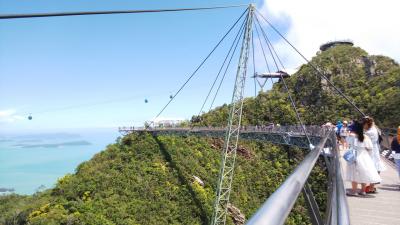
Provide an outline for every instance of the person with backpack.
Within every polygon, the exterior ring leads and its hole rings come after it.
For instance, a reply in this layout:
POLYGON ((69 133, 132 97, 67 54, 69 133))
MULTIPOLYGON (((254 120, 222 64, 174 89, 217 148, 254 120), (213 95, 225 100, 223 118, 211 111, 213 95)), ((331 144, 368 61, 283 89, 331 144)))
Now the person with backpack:
POLYGON ((339 144, 340 142, 340 131, 343 125, 341 121, 339 121, 341 120, 337 121, 335 129, 335 131, 339 144))

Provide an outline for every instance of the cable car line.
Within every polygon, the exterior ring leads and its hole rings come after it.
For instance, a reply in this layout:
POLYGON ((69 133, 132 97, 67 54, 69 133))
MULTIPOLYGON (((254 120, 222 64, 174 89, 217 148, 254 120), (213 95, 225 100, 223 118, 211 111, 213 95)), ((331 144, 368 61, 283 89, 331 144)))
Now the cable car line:
MULTIPOLYGON (((78 108, 82 108, 91 107, 99 105, 109 104, 121 102, 131 101, 141 99, 143 99, 143 95, 138 95, 134 96, 128 97, 113 99, 111 99, 103 101, 88 103, 81 104, 77 105, 72 105, 64 107, 49 109, 40 111, 32 112, 29 113, 29 116, 32 117, 32 115, 42 114, 59 111, 64 111, 78 108)), ((159 93, 161 94, 153 95, 150 96, 155 97, 156 97, 164 95, 164 94, 159 93)), ((145 98, 145 102, 147 100, 148 102, 148 98, 145 98)), ((24 114, 28 114, 26 113, 21 113, 24 114)))
POLYGON ((188 8, 163 9, 143 10, 125 10, 103 11, 90 11, 70 12, 66 12, 46 13, 42 13, 20 14, 6 14, 0 15, 0 19, 15 19, 28 18, 51 17, 76 16, 89 15, 94 15, 117 14, 129 14, 152 13, 175 12, 188 11, 211 10, 218 9, 235 8, 247 6, 243 4, 242 5, 238 5, 218 6, 210 7, 188 8))

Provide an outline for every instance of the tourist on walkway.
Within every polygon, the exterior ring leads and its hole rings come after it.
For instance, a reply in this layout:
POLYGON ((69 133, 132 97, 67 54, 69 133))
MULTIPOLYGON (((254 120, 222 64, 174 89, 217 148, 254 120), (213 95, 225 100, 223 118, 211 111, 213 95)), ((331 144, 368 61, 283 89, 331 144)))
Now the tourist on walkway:
MULTIPOLYGON (((373 118, 368 116, 367 116, 365 117, 364 117, 362 121, 363 121, 364 131, 367 136, 371 139, 373 146, 372 152, 370 152, 371 156, 378 174, 380 174, 380 172, 385 170, 385 167, 383 163, 380 158, 380 152, 379 135, 379 131, 377 127, 374 122, 373 118)), ((368 186, 367 191, 369 193, 376 193, 375 183, 372 183, 368 186)))
POLYGON ((355 161, 347 164, 346 176, 346 180, 352 182, 352 189, 346 193, 350 196, 358 196, 356 195, 365 196, 366 194, 366 185, 370 183, 377 183, 381 181, 381 179, 375 168, 372 160, 369 153, 372 151, 373 145, 371 141, 368 136, 364 135, 363 128, 362 124, 356 120, 350 128, 349 144, 355 152, 355 161), (361 186, 361 192, 357 192, 357 187, 360 182, 361 186))
POLYGON ((339 121, 341 120, 337 121, 335 129, 335 132, 338 140, 340 143, 340 131, 343 125, 341 121, 339 121))
POLYGON ((365 135, 367 135, 371 140, 373 145, 373 149, 371 153, 371 157, 374 163, 376 170, 377 170, 379 174, 380 172, 385 170, 385 167, 383 163, 380 158, 380 152, 379 135, 379 131, 377 127, 374 122, 374 121, 372 117, 367 116, 362 119, 363 123, 365 135))
POLYGON ((392 141, 391 146, 392 151, 395 151, 395 153, 393 157, 395 161, 397 168, 399 176, 400 178, 400 125, 397 130, 397 136, 394 137, 392 141))
POLYGON ((371 139, 373 146, 373 150, 371 156, 374 163, 375 167, 378 172, 379 173, 385 170, 385 165, 384 167, 383 163, 380 158, 379 134, 379 132, 377 126, 376 126, 372 117, 367 116, 365 117, 364 117, 362 121, 363 123, 365 135, 366 135, 371 139))
POLYGON ((340 140, 345 150, 346 149, 348 148, 346 139, 348 135, 348 123, 347 121, 343 121, 343 125, 341 129, 340 130, 340 140))

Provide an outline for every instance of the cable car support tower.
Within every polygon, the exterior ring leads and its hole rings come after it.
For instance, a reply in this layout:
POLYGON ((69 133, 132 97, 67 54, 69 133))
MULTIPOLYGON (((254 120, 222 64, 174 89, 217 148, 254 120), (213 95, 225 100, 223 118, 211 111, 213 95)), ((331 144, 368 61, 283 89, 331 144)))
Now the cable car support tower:
POLYGON ((218 181, 216 200, 215 201, 213 217, 211 223, 213 225, 225 225, 228 208, 230 194, 232 186, 237 149, 239 135, 241 122, 243 103, 243 95, 245 84, 248 60, 249 56, 252 31, 253 14, 255 9, 254 5, 250 4, 248 8, 247 20, 245 26, 239 61, 233 93, 230 111, 223 152, 222 153, 222 158, 218 181))

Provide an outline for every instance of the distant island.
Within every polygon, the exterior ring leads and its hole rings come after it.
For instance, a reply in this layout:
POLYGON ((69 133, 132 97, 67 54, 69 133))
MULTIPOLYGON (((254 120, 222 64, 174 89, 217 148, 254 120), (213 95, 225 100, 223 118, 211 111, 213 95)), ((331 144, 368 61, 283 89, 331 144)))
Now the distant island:
POLYGON ((91 143, 87 141, 82 140, 80 141, 74 141, 58 143, 44 144, 19 144, 15 145, 15 146, 23 148, 54 148, 68 146, 80 146, 91 145, 91 143))
POLYGON ((16 190, 13 188, 0 188, 0 193, 5 192, 13 192, 16 190))
POLYGON ((20 135, 14 138, 21 139, 26 139, 30 140, 35 139, 46 139, 44 140, 53 139, 69 139, 78 138, 82 137, 78 134, 70 133, 66 133, 61 132, 57 133, 48 133, 32 134, 20 135))

